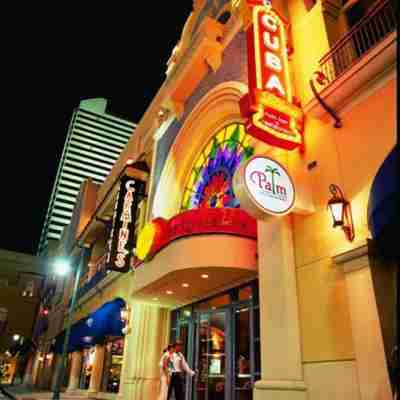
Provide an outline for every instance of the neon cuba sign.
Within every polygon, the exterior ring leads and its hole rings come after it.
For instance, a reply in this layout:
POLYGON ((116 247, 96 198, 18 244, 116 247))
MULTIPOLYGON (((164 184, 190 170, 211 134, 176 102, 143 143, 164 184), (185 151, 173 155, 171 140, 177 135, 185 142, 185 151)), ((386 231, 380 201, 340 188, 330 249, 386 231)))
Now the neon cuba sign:
POLYGON ((242 115, 246 120, 246 129, 249 134, 273 146, 291 150, 302 144, 302 138, 304 127, 304 115, 300 107, 295 104, 292 92, 287 49, 287 23, 277 12, 260 0, 247 0, 247 15, 251 16, 247 25, 247 42, 249 93, 240 100, 240 107, 242 115))

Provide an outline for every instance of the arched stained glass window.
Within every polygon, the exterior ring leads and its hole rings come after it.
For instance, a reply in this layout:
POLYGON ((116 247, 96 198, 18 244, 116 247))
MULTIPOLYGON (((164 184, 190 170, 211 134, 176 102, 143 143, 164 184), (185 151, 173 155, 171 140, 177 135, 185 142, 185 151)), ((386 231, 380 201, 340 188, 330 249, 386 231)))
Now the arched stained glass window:
POLYGON ((247 135, 243 124, 237 123, 229 125, 218 131, 204 147, 195 162, 186 184, 183 196, 181 210, 185 210, 203 207, 214 208, 234 208, 239 207, 239 203, 233 192, 232 183, 233 176, 240 163, 253 155, 254 149, 251 143, 251 137, 247 135))

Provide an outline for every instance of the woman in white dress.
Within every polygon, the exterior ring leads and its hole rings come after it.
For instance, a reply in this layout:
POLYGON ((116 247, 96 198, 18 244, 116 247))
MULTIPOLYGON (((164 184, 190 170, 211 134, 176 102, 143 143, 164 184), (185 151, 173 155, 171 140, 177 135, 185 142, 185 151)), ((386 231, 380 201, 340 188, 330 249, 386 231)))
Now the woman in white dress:
POLYGON ((168 390, 170 382, 172 369, 172 356, 174 352, 174 348, 172 345, 168 345, 168 346, 164 351, 159 364, 160 368, 160 391, 159 400, 167 400, 168 396, 168 390))

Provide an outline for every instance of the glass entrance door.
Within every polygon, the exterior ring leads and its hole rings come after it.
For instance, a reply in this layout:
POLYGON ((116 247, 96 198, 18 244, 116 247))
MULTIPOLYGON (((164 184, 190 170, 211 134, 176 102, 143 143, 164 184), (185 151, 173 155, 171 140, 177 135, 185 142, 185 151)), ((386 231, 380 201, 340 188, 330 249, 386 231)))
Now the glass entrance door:
POLYGON ((200 312, 197 317, 197 341, 195 361, 195 367, 197 371, 194 383, 194 400, 224 400, 228 399, 227 395, 228 369, 229 361, 226 347, 228 342, 227 338, 229 334, 227 331, 228 310, 217 310, 219 311, 200 312))

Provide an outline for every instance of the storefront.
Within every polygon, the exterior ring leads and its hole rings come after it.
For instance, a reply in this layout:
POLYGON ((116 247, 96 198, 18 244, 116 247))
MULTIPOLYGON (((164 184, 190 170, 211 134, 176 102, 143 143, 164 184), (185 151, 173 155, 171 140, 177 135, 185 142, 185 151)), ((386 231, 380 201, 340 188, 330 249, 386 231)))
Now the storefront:
MULTIPOLYGON (((123 297, 132 312, 127 333, 112 333, 106 311, 99 303, 86 312, 84 321, 92 325, 85 336, 94 337, 91 349, 81 345, 68 351, 85 352, 79 386, 92 393, 111 392, 129 400, 156 399, 159 393, 159 361, 166 344, 181 339, 188 364, 197 372, 193 379, 185 377, 186 400, 280 400, 389 399, 391 391, 386 359, 394 342, 393 320, 389 329, 384 328, 394 306, 384 301, 388 281, 392 284, 394 273, 380 273, 382 265, 375 265, 369 246, 371 233, 378 246, 375 217, 387 209, 387 199, 372 198, 368 229, 367 213, 368 199, 375 175, 395 143, 395 105, 385 100, 395 98, 393 74, 360 96, 344 81, 329 87, 328 101, 347 101, 343 126, 333 125, 309 86, 318 61, 331 50, 326 31, 339 24, 325 21, 334 12, 322 1, 305 10, 304 1, 274 2, 272 10, 268 1, 194 2, 194 10, 184 28, 180 42, 168 64, 167 78, 106 181, 96 193, 96 207, 90 207, 91 218, 80 238, 90 248, 106 221, 113 221, 113 233, 108 238, 112 255, 109 269, 117 272, 126 286, 123 297), (126 172, 137 163, 149 164, 151 173, 137 177, 126 172), (340 213, 328 211, 340 203, 340 213)), ((382 228, 381 241, 396 236, 382 228)), ((379 75, 370 73, 371 83, 379 75)))
POLYGON ((121 374, 123 359, 124 341, 124 337, 118 338, 109 338, 105 343, 105 353, 102 379, 101 392, 118 393, 121 379, 121 374))
MULTIPOLYGON (((95 358, 95 346, 82 350, 82 366, 80 374, 79 387, 79 389, 85 390, 89 389, 90 382, 93 369, 93 366, 95 358)), ((70 375, 68 373, 68 379, 70 375)))
POLYGON ((258 285, 259 281, 255 280, 212 297, 176 310, 171 313, 171 342, 178 340, 183 343, 184 353, 189 363, 198 372, 194 379, 186 379, 186 393, 192 393, 191 398, 198 400, 221 399, 252 399, 252 389, 254 382, 260 379, 260 347, 258 285))
MULTIPOLYGON (((67 353, 67 360, 63 385, 71 393, 78 389, 93 392, 104 392, 117 393, 119 389, 124 347, 124 335, 123 330, 125 323, 123 318, 124 300, 119 297, 105 303, 91 314, 72 325, 67 353)), ((57 360, 60 361, 65 333, 63 331, 56 339, 52 349, 57 355, 57 360)), ((60 368, 60 362, 57 367, 60 368)))

